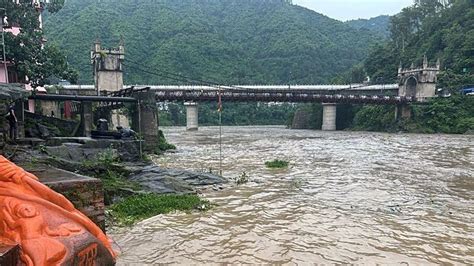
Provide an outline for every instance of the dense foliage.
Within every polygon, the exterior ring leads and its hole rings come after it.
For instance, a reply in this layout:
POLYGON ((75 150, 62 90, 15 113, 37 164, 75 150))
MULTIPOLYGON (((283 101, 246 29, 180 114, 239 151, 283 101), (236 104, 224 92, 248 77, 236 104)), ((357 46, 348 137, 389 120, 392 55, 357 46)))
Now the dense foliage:
MULTIPOLYGON (((5 32, 5 47, 7 60, 13 64, 12 68, 17 72, 19 81, 29 82, 34 87, 41 86, 48 83, 48 79, 54 77, 68 79, 74 82, 77 77, 77 73, 70 69, 63 54, 53 45, 48 44, 44 46, 44 39, 43 32, 40 28, 39 15, 39 11, 37 7, 32 4, 32 1, 19 1, 19 2, 8 0, 0 0, 0 6, 5 9, 5 13, 2 12, 1 17, 6 14, 6 27, 18 26, 21 27, 21 32, 16 37, 10 32, 5 32)), ((50 12, 56 12, 60 10, 64 0, 53 0, 46 6, 50 12)))
POLYGON ((440 98, 433 100, 430 104, 426 105, 413 106, 412 115, 412 119, 405 121, 397 121, 395 118, 395 106, 364 106, 357 114, 354 120, 354 128, 357 129, 373 131, 386 131, 390 132, 403 131, 418 133, 439 133, 462 134, 474 130, 474 97, 467 97, 455 96, 448 99, 440 98))
MULTIPOLYGON (((294 111, 298 108, 298 105, 287 103, 279 104, 257 103, 253 102, 245 103, 228 103, 224 102, 223 105, 222 120, 222 124, 227 126, 240 125, 286 125, 288 120, 292 119, 294 111)), ((160 126, 184 126, 186 123, 186 112, 185 108, 182 104, 170 103, 160 111, 160 126)), ((217 125, 219 122, 219 114, 217 111, 217 103, 201 103, 199 106, 199 124, 204 126, 209 125, 217 125)))
POLYGON ((390 22, 390 16, 385 15, 381 15, 373 18, 367 19, 362 19, 352 20, 345 22, 347 24, 352 27, 359 29, 365 29, 376 32, 381 35, 387 38, 390 36, 389 26, 390 22))
MULTIPOLYGON (((433 59, 439 58, 442 63, 442 70, 440 74, 438 87, 448 89, 454 94, 458 93, 460 88, 466 85, 474 83, 474 5, 471 0, 452 0, 446 1, 434 0, 416 0, 414 5, 405 9, 399 14, 392 18, 390 27, 391 39, 387 44, 380 45, 371 52, 364 66, 368 74, 379 79, 393 81, 400 61, 409 62, 414 58, 422 59, 424 54, 433 59)), ((456 95, 450 98, 441 98, 433 100, 427 105, 419 106, 413 106, 413 118, 408 121, 396 121, 394 117, 394 107, 381 107, 365 106, 357 114, 354 121, 354 127, 358 129, 384 131, 402 130, 411 132, 430 133, 462 133, 474 129, 474 97, 468 96, 462 97, 456 95)), ((418 60, 415 64, 422 64, 418 60)))
POLYGON ((392 18, 390 26, 391 39, 388 43, 379 45, 370 54, 365 63, 365 69, 372 79, 380 78, 390 81, 395 81, 398 67, 401 61, 406 68, 413 62, 419 66, 424 55, 431 59, 432 65, 439 57, 441 61, 443 70, 440 76, 440 87, 455 89, 462 85, 474 83, 474 5, 472 0, 416 0, 413 6, 403 9, 402 12, 392 18))
POLYGON ((167 71, 200 80, 210 80, 226 84, 251 83, 275 83, 279 84, 296 83, 327 83, 334 74, 348 70, 352 65, 361 61, 367 56, 369 46, 377 42, 380 37, 365 29, 359 30, 299 6, 291 5, 291 1, 273 0, 210 0, 206 1, 194 0, 140 0, 136 1, 92 0, 68 0, 62 10, 55 14, 50 15, 45 23, 48 38, 66 51, 69 61, 81 71, 81 83, 92 83, 92 73, 89 60, 91 44, 99 37, 105 47, 116 46, 122 35, 125 41, 126 54, 125 81, 129 84, 164 84, 191 83, 165 75, 162 71, 167 71))

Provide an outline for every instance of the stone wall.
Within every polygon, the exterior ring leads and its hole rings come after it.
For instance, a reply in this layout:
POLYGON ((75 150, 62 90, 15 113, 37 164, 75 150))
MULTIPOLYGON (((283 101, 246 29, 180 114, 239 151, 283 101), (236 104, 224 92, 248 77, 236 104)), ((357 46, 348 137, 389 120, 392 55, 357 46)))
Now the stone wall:
POLYGON ((40 168, 36 167, 33 169, 27 169, 39 178, 41 182, 60 194, 64 195, 67 199, 71 201, 76 208, 87 216, 103 230, 105 230, 105 215, 104 192, 101 180, 80 175, 74 173, 51 167, 45 168, 40 168))
MULTIPOLYGON (((37 130, 39 130, 38 127, 40 125, 46 126, 47 128, 54 127, 59 131, 54 134, 48 137, 53 137, 58 134, 65 136, 73 136, 76 132, 78 128, 79 122, 69 120, 65 120, 53 117, 46 116, 39 114, 29 112, 25 112, 25 118, 30 121, 29 125, 32 126, 32 124, 36 125, 37 130)), ((34 129, 30 128, 26 130, 32 131, 34 129)), ((29 132, 30 137, 33 132, 29 132)), ((42 137, 40 136, 32 136, 35 137, 42 137)), ((54 132, 49 132, 52 133, 54 132)))

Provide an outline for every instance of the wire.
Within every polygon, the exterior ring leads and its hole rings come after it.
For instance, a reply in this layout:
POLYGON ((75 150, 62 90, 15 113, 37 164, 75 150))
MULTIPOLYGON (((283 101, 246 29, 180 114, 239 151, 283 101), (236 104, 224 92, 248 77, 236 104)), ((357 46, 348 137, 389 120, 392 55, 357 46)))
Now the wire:
MULTIPOLYGON (((248 90, 248 88, 246 88, 230 85, 226 85, 218 83, 213 81, 209 81, 197 79, 195 79, 179 74, 163 70, 157 70, 157 71, 165 74, 161 74, 147 70, 142 69, 137 67, 136 69, 149 74, 156 75, 161 77, 165 77, 176 81, 183 81, 192 83, 196 83, 203 84, 219 89, 223 87, 241 90, 248 90)), ((135 65, 143 67, 149 67, 128 59, 125 59, 125 61, 129 62, 135 65)), ((130 66, 131 65, 123 64, 126 66, 130 66)))

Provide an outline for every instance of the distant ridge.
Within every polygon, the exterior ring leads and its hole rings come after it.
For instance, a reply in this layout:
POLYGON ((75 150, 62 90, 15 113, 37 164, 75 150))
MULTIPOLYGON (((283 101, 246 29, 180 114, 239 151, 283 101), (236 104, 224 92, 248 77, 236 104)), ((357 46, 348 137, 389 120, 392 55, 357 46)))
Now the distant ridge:
POLYGON ((46 17, 45 30, 49 41, 58 45, 67 55, 69 60, 80 72, 80 80, 81 84, 92 83, 92 72, 89 60, 89 49, 98 36, 104 46, 116 46, 122 35, 125 41, 126 58, 133 62, 139 62, 141 66, 128 62, 125 68, 125 82, 129 84, 177 84, 175 80, 137 70, 145 68, 154 73, 159 69, 199 79, 212 80, 228 84, 324 84, 337 74, 346 71, 366 57, 371 46, 381 41, 382 37, 376 33, 331 19, 308 9, 294 5, 285 0, 210 0, 206 1, 194 0, 152 0, 121 1, 111 0, 67 0, 63 9, 57 13, 46 17))

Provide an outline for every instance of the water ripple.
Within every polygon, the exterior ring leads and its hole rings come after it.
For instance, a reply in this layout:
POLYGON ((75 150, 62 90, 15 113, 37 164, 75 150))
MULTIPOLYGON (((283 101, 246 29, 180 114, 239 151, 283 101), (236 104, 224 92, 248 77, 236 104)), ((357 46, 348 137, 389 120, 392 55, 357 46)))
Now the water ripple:
MULTIPOLYGON (((224 176, 235 177, 245 171, 253 182, 224 191, 210 193, 204 196, 219 205, 207 213, 161 215, 142 222, 131 228, 114 230, 112 235, 124 251, 117 264, 136 265, 164 263, 193 264, 249 263, 274 264, 341 263, 370 264, 382 263, 427 264, 474 264, 474 137, 462 136, 342 132, 294 131, 276 127, 224 127, 224 176), (276 158, 290 161, 290 168, 282 171, 267 170, 263 162, 276 158)), ((193 133, 185 132, 183 128, 166 128, 165 133, 171 142, 178 146, 178 151, 159 159, 157 163, 165 167, 191 169, 199 171, 218 168, 218 128, 209 127, 193 133)))

